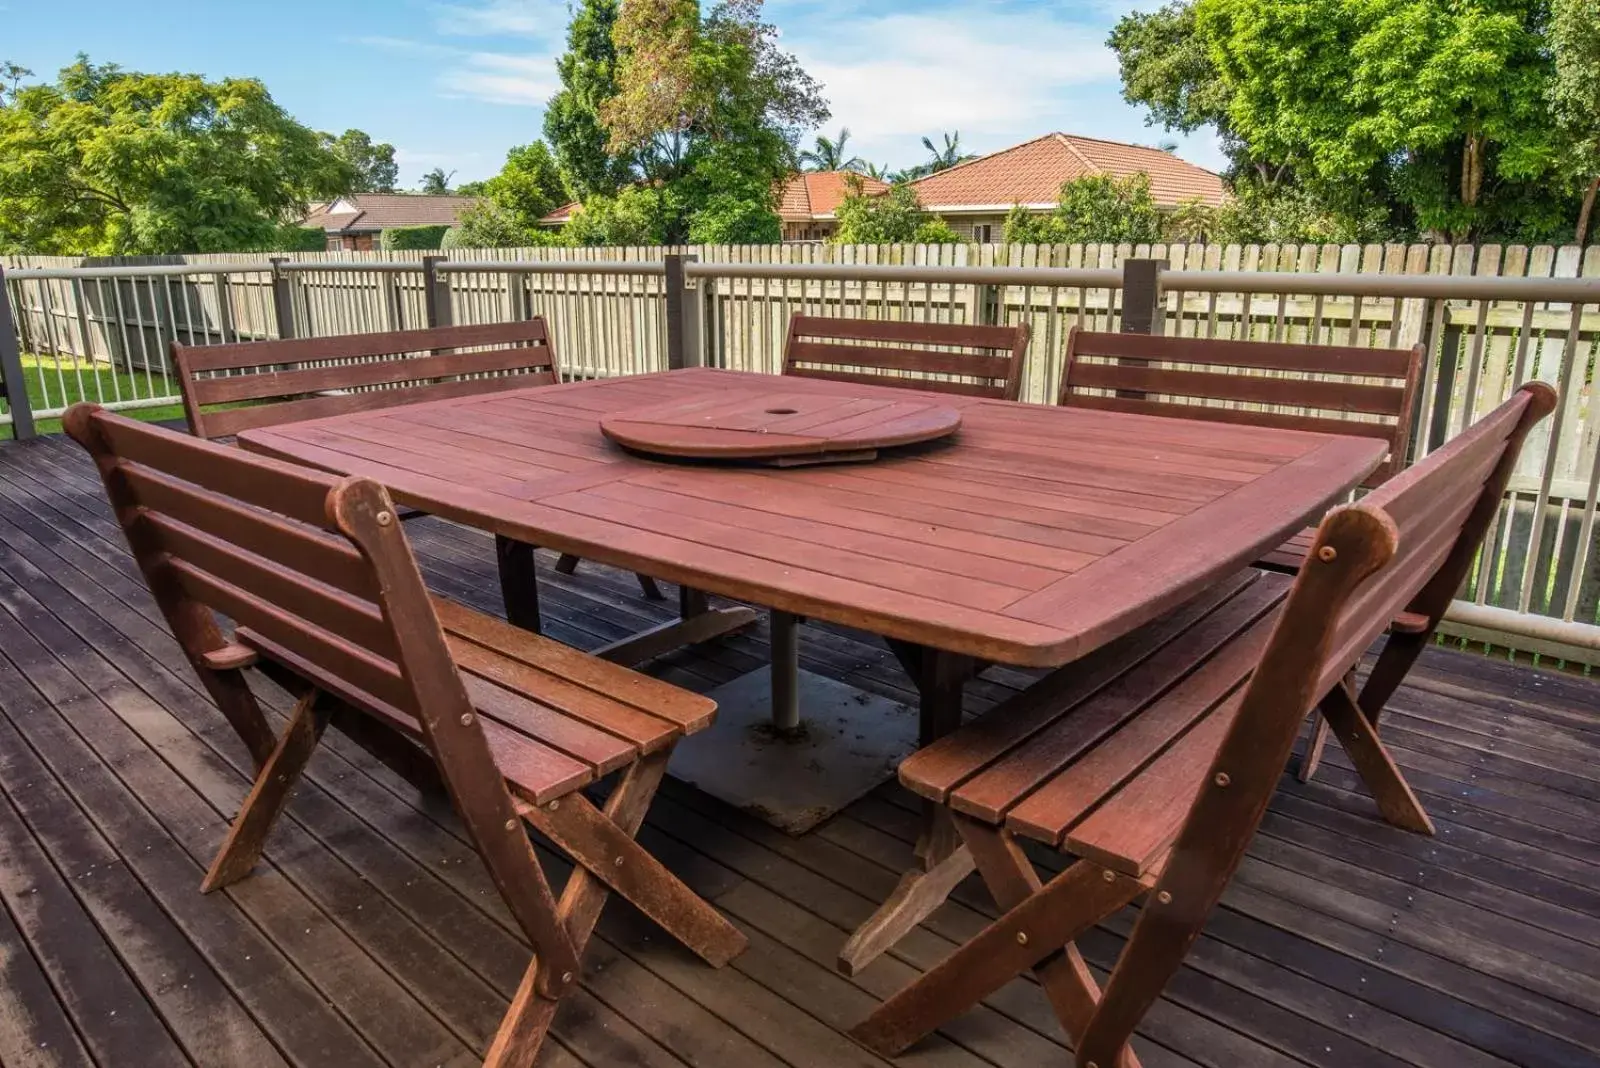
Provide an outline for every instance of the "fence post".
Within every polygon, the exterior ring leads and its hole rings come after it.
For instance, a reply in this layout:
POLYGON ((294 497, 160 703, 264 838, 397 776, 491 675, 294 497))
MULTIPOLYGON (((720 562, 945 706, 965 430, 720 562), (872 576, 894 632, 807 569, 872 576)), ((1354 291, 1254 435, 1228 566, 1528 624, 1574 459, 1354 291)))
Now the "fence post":
POLYGON ((1126 259, 1123 268, 1123 311, 1121 331, 1127 333, 1160 334, 1164 327, 1162 276, 1164 265, 1159 259, 1126 259))
POLYGON ((291 281, 283 266, 288 261, 286 257, 272 257, 269 261, 272 265, 272 280, 273 302, 278 338, 282 340, 293 339, 295 335, 294 313, 291 281))
POLYGON ((666 341, 668 370, 700 365, 700 354, 698 350, 698 308, 691 306, 683 263, 696 259, 693 255, 670 253, 664 256, 665 275, 664 292, 666 316, 666 341))
POLYGON ((426 323, 429 328, 453 325, 453 320, 449 279, 437 272, 437 265, 448 258, 441 256, 423 256, 422 267, 426 323))
POLYGON ((0 266, 0 380, 11 416, 13 437, 26 440, 37 435, 20 360, 18 337, 3 266, 0 266))

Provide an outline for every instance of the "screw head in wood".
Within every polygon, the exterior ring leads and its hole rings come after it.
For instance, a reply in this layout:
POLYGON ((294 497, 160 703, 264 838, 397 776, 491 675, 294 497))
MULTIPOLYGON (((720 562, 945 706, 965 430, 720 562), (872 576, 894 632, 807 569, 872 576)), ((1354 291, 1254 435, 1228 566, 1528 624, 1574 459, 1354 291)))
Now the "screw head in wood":
POLYGON ((552 800, 547 807, 548 811, 556 812, 559 808, 559 800, 552 800))
POLYGON ((505 824, 505 829, 509 832, 517 830, 517 821, 514 819, 508 819, 505 824))
POLYGON ((1333 562, 1337 557, 1337 551, 1332 545, 1324 545, 1318 549, 1318 556, 1321 561, 1326 562, 1333 562))
POLYGON ((1166 891, 1160 891, 1157 896, 1158 902, 1163 905, 1170 904, 1172 900, 1172 896, 1170 892, 1166 891))
POLYGON ((1028 942, 1028 936, 1026 932, 1022 931, 1018 931, 1016 935, 1016 940, 1019 945, 1026 945, 1028 942))
POLYGON ((1217 787, 1226 787, 1230 785, 1231 781, 1231 777, 1225 772, 1218 772, 1214 777, 1214 782, 1217 787))
POLYGON ((569 972, 563 972, 561 978, 562 984, 570 984, 574 978, 573 973, 569 972))
POLYGON ((471 726, 473 719, 472 713, 466 713, 460 716, 460 722, 462 726, 471 726))
POLYGON ((1116 879, 1116 873, 1110 869, 1105 869, 1102 876, 1105 881, 1110 882, 1114 882, 1116 879))
POLYGON ((377 524, 381 527, 388 527, 393 523, 394 517, 392 512, 385 510, 377 513, 375 517, 377 524))

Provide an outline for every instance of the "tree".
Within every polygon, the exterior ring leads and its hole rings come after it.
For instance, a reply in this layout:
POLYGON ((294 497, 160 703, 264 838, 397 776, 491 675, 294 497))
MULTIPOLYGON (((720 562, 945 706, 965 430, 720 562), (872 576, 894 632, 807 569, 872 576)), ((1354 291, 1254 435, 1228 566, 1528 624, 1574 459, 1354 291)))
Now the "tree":
POLYGON ((0 250, 72 254, 126 254, 221 251, 269 248, 277 241, 280 225, 303 218, 310 200, 332 198, 350 187, 352 167, 329 149, 322 136, 292 119, 271 97, 263 83, 249 78, 208 82, 196 74, 149 75, 93 63, 82 55, 51 84, 19 85, 0 107, 0 250))
POLYGON ((867 194, 859 180, 848 180, 848 193, 836 209, 837 229, 829 239, 834 244, 954 243, 960 239, 944 220, 925 214, 915 190, 908 185, 899 184, 882 193, 867 194))
POLYGON ((0 105, 4 105, 6 95, 15 95, 23 80, 32 76, 34 72, 30 69, 17 64, 11 61, 0 61, 0 82, 7 83, 0 86, 0 105))
POLYGON ((395 192, 398 173, 394 147, 387 143, 374 143, 369 135, 359 129, 348 129, 337 138, 330 137, 328 143, 331 150, 351 167, 355 176, 349 193, 381 192, 395 192))
POLYGON ((723 194, 714 197, 694 214, 688 232, 688 241, 693 244, 775 244, 782 240, 782 225, 780 217, 768 204, 746 200, 732 195, 723 194))
POLYGON ((516 215, 493 200, 485 198, 458 213, 456 225, 448 230, 439 246, 444 249, 469 248, 500 248, 557 245, 563 243, 559 234, 547 230, 526 228, 516 215))
POLYGON ((451 193, 450 181, 455 172, 453 171, 447 173, 441 168, 436 167, 423 175, 420 185, 420 191, 427 195, 445 195, 451 193))
POLYGON ((604 245, 664 245, 669 220, 675 217, 664 190, 629 186, 612 196, 595 195, 587 199, 564 228, 563 235, 568 243, 581 246, 604 245))
POLYGON ((1057 208, 1049 215, 1037 215, 1016 204, 1007 219, 1005 236, 1006 242, 1029 243, 1083 243, 1088 242, 1135 243, 1160 241, 1162 234, 1162 217, 1151 193, 1148 175, 1137 173, 1121 178, 1103 174, 1087 175, 1062 183, 1057 208))
POLYGON ((1488 232, 1545 230, 1564 208, 1546 191, 1558 159, 1557 137, 1545 94, 1553 64, 1542 31, 1550 0, 1196 0, 1195 25, 1231 94, 1227 103, 1228 129, 1250 147, 1251 157, 1293 167, 1300 179, 1331 205, 1377 196, 1392 197, 1421 229, 1459 240, 1488 232))
POLYGON ((623 6, 612 36, 618 50, 617 93, 600 106, 600 116, 610 132, 608 151, 617 156, 632 153, 663 212, 660 218, 668 242, 683 240, 697 212, 732 197, 747 204, 773 206, 776 186, 796 168, 798 136, 829 117, 818 83, 803 71, 794 57, 777 48, 777 29, 761 21, 761 0, 726 0, 703 17, 695 0, 631 0, 623 6))
POLYGON ((555 156, 544 142, 536 141, 530 144, 512 148, 500 173, 483 184, 483 193, 511 214, 524 229, 537 230, 539 220, 569 200, 555 156))
POLYGON ((1569 143, 1562 169, 1582 186, 1583 194, 1574 239, 1579 245, 1587 241, 1600 188, 1600 0, 1553 0, 1550 36, 1554 51, 1555 77, 1550 89, 1550 100, 1557 124, 1569 143))
POLYGON ((617 93, 617 51, 612 36, 619 12, 619 0, 583 0, 567 29, 567 50, 557 61, 557 72, 563 87, 548 102, 543 129, 567 188, 575 198, 582 199, 595 194, 613 194, 633 177, 633 154, 612 155, 607 146, 610 135, 600 118, 599 109, 617 93))
POLYGON ((845 155, 845 148, 850 136, 849 128, 841 128, 838 138, 834 140, 822 135, 816 136, 814 149, 800 152, 799 162, 808 170, 820 172, 847 170, 861 171, 868 166, 858 157, 845 155))
POLYGON ((973 154, 961 152, 959 130, 953 134, 947 133, 943 134, 943 145, 938 147, 929 137, 922 137, 922 143, 932 158, 922 167, 922 174, 936 173, 977 157, 973 154))

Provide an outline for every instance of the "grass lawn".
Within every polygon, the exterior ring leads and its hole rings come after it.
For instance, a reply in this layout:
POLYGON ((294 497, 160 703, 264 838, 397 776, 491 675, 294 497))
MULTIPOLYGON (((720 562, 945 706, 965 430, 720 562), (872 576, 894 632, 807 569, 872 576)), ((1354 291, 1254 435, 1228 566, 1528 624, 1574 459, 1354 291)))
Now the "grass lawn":
MULTIPOLYGON (((34 355, 23 354, 21 359, 27 391, 34 409, 66 407, 83 399, 103 403, 147 397, 177 395, 178 384, 175 378, 153 373, 147 376, 142 372, 130 373, 114 369, 103 363, 63 359, 58 378, 54 359, 43 360, 34 355)), ((122 414, 144 420, 183 420, 184 414, 181 404, 166 404, 160 406, 123 409, 122 414)), ((39 433, 58 433, 61 429, 59 418, 35 419, 39 433)), ((10 424, 0 425, 0 440, 14 437, 10 424)))

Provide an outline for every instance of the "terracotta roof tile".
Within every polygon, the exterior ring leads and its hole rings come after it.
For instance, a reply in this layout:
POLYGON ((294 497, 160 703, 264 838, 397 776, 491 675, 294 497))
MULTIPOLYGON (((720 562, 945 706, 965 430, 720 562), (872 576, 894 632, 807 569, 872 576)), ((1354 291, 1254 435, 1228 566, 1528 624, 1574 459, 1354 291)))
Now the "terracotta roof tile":
POLYGON ((1152 194, 1158 205, 1171 206, 1195 198, 1214 205, 1222 203, 1226 195, 1221 177, 1158 149, 1053 132, 1023 144, 946 169, 912 183, 924 208, 931 210, 984 206, 1005 208, 1013 204, 1055 204, 1062 182, 1089 174, 1110 174, 1120 177, 1142 172, 1150 176, 1152 194))
POLYGON ((320 228, 327 232, 356 232, 377 231, 397 227, 428 225, 454 225, 460 211, 475 203, 478 198, 468 196, 409 194, 362 194, 343 197, 314 211, 301 222, 303 226, 320 228), (328 213, 328 208, 346 204, 358 209, 354 212, 328 213))
POLYGON ((784 185, 781 191, 778 213, 785 221, 805 221, 820 217, 831 217, 847 194, 849 180, 858 179, 867 193, 878 193, 888 189, 890 185, 880 180, 846 171, 808 172, 794 175, 784 185))
POLYGON ((539 219, 539 225, 560 225, 569 221, 576 212, 581 209, 581 203, 574 201, 565 204, 553 210, 539 219))

